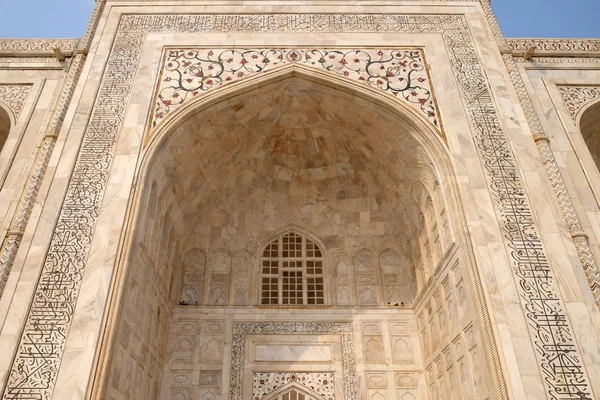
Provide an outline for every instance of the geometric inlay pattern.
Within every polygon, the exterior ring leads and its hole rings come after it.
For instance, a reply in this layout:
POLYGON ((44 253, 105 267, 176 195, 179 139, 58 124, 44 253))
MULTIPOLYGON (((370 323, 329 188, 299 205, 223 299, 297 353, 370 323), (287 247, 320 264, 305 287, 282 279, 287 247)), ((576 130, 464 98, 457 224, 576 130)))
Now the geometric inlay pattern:
POLYGON ((430 81, 422 50, 413 49, 248 49, 167 49, 158 88, 151 125, 154 130, 167 115, 205 92, 225 84, 289 63, 298 63, 325 70, 378 88, 403 100, 423 114, 439 130, 438 115, 431 90, 430 81))
POLYGON ((313 373, 280 373, 270 372, 268 373, 255 373, 253 379, 253 383, 252 400, 261 400, 277 389, 282 387, 291 383, 295 383, 308 388, 320 395, 323 400, 335 400, 334 381, 333 382, 334 374, 321 372, 313 373))
POLYGON ((0 85, 0 99, 4 104, 8 106, 13 113, 15 121, 17 120, 23 108, 23 106, 32 86, 30 85, 0 85))
MULTIPOLYGON (((439 33, 443 37, 480 157, 503 231, 524 312, 548 396, 553 399, 574 400, 592 399, 591 389, 564 305, 560 297, 553 269, 550 264, 508 139, 502 128, 489 85, 466 18, 461 15, 333 14, 203 14, 199 15, 126 15, 122 16, 62 206, 27 316, 3 395, 3 400, 28 399, 50 400, 62 359, 104 194, 108 181, 117 142, 147 33, 184 32, 388 32, 439 33)), ((493 369, 495 387, 505 391, 502 377, 493 369)), ((241 382, 233 364, 232 369, 232 390, 236 389, 235 381, 241 382)), ((235 351, 240 348, 234 331, 233 357, 243 357, 235 351)), ((356 399, 347 392, 352 383, 345 378, 346 399, 356 399)), ((489 356, 496 360, 495 352, 490 349, 489 356)), ((229 399, 240 399, 240 391, 229 399)))
MULTIPOLYGON (((233 329, 232 357, 229 396, 229 400, 242 400, 242 392, 244 361, 244 351, 246 335, 310 335, 339 334, 342 339, 342 362, 345 399, 350 400, 358 400, 355 351, 353 337, 353 324, 349 322, 323 323, 299 322, 234 322, 233 329)), ((254 374, 253 391, 253 399, 261 399, 277 388, 292 382, 305 386, 318 393, 325 399, 334 398, 333 375, 325 373, 307 374, 294 373, 272 374, 254 374), (265 375, 259 379, 257 384, 257 375, 265 375), (256 395, 257 391, 262 395, 256 395)))
POLYGON ((557 85, 557 88, 573 120, 576 121, 578 112, 587 104, 596 99, 600 99, 600 87, 586 86, 567 86, 557 85))

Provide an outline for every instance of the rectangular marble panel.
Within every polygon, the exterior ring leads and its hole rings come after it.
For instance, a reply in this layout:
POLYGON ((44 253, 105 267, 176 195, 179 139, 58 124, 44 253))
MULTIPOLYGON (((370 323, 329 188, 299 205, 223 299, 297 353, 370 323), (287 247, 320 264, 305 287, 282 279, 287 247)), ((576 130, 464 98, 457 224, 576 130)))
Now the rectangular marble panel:
POLYGON ((278 361, 301 362, 324 362, 332 360, 331 350, 329 346, 311 345, 258 345, 256 348, 256 361, 278 361))

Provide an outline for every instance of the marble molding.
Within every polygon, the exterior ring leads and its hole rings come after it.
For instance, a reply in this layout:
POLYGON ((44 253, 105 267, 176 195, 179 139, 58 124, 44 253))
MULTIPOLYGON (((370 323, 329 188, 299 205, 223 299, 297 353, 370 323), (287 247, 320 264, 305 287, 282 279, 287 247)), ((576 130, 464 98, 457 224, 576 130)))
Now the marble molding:
POLYGON ((555 51, 579 53, 592 52, 600 52, 600 40, 596 39, 545 39, 523 38, 516 39, 506 39, 507 44, 512 51, 526 51, 532 46, 536 48, 536 51, 555 51))
POLYGON ((0 57, 0 64, 54 64, 58 67, 62 67, 61 63, 54 57, 0 57))
POLYGON ((565 64, 582 64, 580 63, 589 64, 595 64, 600 63, 600 57, 589 57, 585 58, 581 57, 554 57, 550 56, 544 57, 539 57, 535 56, 528 60, 522 57, 515 57, 515 62, 522 63, 541 63, 548 64, 546 63, 565 64))
POLYGON ((54 48, 58 48, 62 52, 66 54, 75 51, 79 42, 79 39, 0 39, 0 54, 7 53, 52 53, 54 48))
MULTIPOLYGON (((505 235, 507 250, 512 260, 514 273, 520 291, 522 306, 529 321, 529 334, 536 350, 548 396, 554 399, 591 399, 590 387, 564 306, 533 215, 514 156, 500 122, 490 89, 465 18, 460 15, 384 15, 320 14, 286 15, 130 15, 122 18, 101 86, 59 217, 3 397, 4 399, 51 398, 53 388, 72 319, 100 206, 102 201, 124 112, 139 62, 145 35, 151 32, 391 32, 436 32, 442 34, 461 93, 486 176, 505 235), (78 238, 75 244, 67 237, 78 238)), ((497 370, 493 369, 495 387, 503 386, 497 370)), ((240 397, 232 384, 232 398, 240 397)), ((295 325, 287 329, 307 329, 295 325)), ((357 398, 354 390, 347 398, 357 398)), ((496 353, 488 350, 488 356, 493 358, 496 353)))

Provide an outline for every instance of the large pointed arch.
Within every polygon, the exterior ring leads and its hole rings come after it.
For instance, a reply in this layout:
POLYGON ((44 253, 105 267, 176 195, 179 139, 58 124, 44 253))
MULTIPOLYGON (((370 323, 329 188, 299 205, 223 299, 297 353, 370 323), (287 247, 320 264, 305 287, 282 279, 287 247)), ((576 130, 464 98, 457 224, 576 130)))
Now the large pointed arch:
POLYGON ((206 94, 196 102, 174 114, 149 141, 142 154, 135 181, 138 189, 134 193, 121 246, 123 250, 117 262, 113 280, 105 328, 102 336, 95 377, 99 380, 94 384, 92 397, 102 396, 108 380, 110 364, 117 336, 113 332, 117 331, 123 304, 123 298, 127 283, 128 267, 142 213, 143 188, 149 187, 154 169, 161 164, 155 161, 181 127, 203 112, 237 98, 258 93, 271 85, 283 82, 304 83, 315 85, 325 91, 356 100, 378 112, 399 119, 410 135, 409 139, 423 150, 423 169, 430 172, 429 183, 433 184, 437 177, 444 178, 437 181, 442 183, 440 192, 444 194, 451 230, 459 245, 476 313, 477 323, 481 335, 488 368, 495 381, 503 381, 503 372, 496 344, 497 338, 491 323, 486 295, 476 263, 456 180, 448 150, 443 142, 424 118, 411 109, 377 90, 339 77, 309 69, 301 65, 291 64, 281 68, 250 77, 206 94))

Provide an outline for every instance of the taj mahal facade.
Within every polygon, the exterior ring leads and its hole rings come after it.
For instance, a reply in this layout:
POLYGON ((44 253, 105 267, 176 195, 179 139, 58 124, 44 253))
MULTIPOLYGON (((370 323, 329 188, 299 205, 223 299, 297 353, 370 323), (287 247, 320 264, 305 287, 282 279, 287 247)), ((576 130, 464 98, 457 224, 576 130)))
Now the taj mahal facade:
POLYGON ((98 0, 82 39, 0 39, 0 394, 2 400, 492 400, 591 400, 600 398, 600 39, 505 39, 487 0, 98 0))

